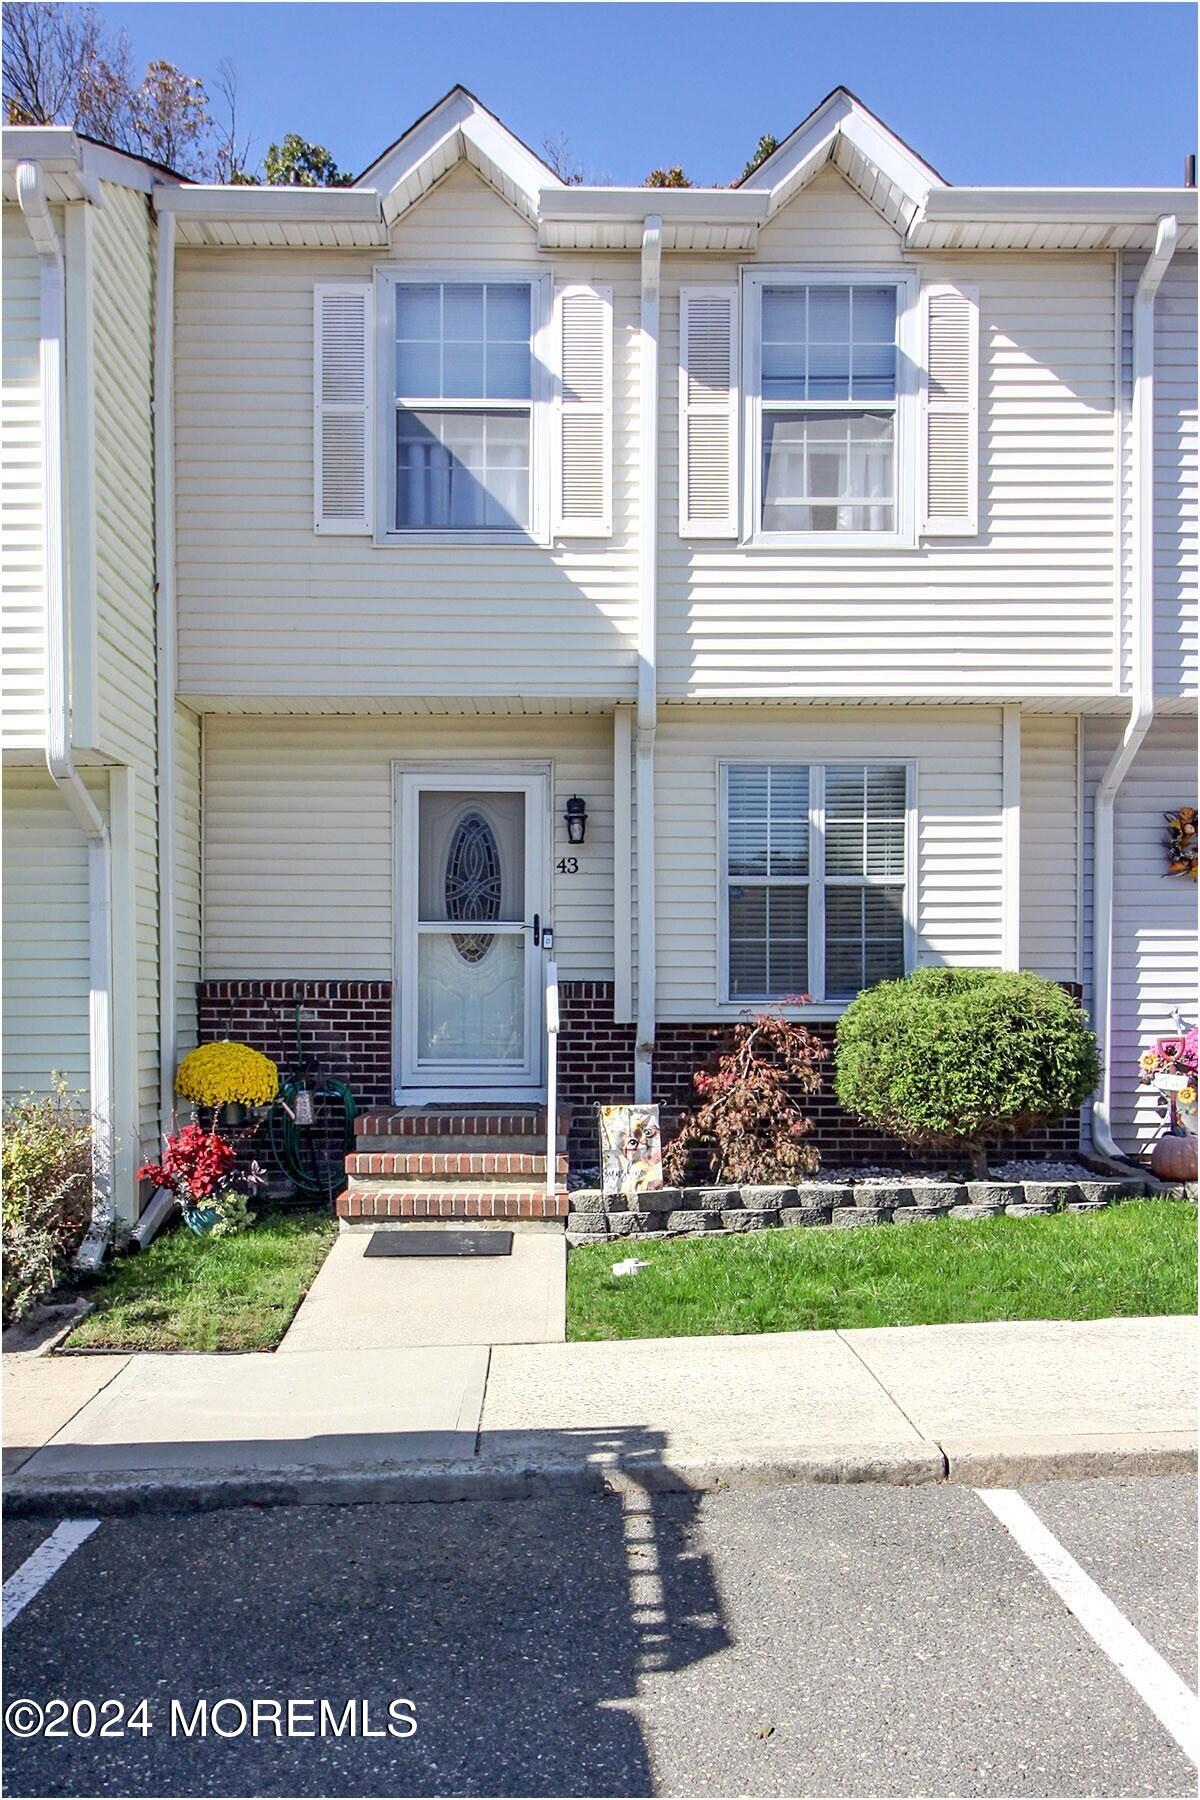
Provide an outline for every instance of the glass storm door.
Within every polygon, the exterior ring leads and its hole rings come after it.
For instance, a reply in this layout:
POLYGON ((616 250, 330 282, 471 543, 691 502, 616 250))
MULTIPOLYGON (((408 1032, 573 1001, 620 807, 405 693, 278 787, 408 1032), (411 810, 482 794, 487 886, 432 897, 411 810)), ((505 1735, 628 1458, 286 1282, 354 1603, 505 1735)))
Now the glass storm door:
POLYGON ((399 800, 400 973, 399 1060, 401 1097, 439 1099, 473 1092, 491 1096, 533 1094, 542 1082, 543 955, 534 942, 534 920, 545 920, 543 839, 547 804, 546 775, 461 768, 445 773, 401 772, 399 800))

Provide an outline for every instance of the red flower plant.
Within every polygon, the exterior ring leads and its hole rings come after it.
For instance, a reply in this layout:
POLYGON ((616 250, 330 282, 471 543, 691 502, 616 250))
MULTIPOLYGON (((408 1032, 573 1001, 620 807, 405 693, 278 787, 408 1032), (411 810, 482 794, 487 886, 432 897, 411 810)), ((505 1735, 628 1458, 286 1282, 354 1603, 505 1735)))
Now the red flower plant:
POLYGON ((161 1163, 147 1163, 138 1172, 138 1179, 150 1180, 158 1187, 170 1189, 186 1204, 193 1205, 212 1196, 224 1183, 234 1167, 236 1159, 235 1150, 214 1131, 208 1132, 195 1123, 168 1137, 166 1150, 161 1163))
MULTIPOLYGON (((815 1092, 820 1084, 820 1064, 829 1056, 828 1048, 799 1022, 763 1012, 733 1027, 726 1044, 692 1080, 700 1105, 683 1116, 676 1138, 663 1149, 663 1168, 669 1182, 683 1181, 692 1150, 707 1151, 720 1181, 743 1183, 791 1182, 815 1171, 820 1160, 814 1147, 803 1141, 812 1128, 799 1099, 815 1092)), ((797 1006, 807 1003, 807 995, 783 999, 780 1005, 797 1006)))

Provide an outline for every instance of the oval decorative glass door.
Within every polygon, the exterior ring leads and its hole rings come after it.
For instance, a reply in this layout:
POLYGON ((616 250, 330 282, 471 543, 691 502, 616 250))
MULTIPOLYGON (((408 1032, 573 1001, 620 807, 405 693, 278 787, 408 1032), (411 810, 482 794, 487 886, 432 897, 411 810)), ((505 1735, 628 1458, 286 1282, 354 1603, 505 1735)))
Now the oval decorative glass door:
POLYGON ((526 794, 508 791, 467 792, 427 787, 419 795, 417 856, 417 1058, 420 1065, 485 1065, 518 1068, 527 1058, 525 887, 526 794))
MULTIPOLYGON (((446 915, 449 919, 474 923, 490 923, 500 917, 502 883, 499 847, 488 821, 475 809, 463 817, 454 831, 448 853, 444 880, 446 915)), ((487 955, 494 941, 494 934, 457 933, 453 937, 454 948, 465 962, 478 963, 487 955)))

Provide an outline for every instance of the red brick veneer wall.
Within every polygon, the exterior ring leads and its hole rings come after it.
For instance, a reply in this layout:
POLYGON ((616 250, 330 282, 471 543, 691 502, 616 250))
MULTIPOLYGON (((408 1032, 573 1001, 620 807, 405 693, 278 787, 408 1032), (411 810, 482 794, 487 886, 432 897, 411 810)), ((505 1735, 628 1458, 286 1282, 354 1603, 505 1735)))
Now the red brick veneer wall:
MULTIPOLYGON (((940 1160, 930 1151, 907 1157, 898 1141, 866 1126, 842 1109, 834 1091, 833 1047, 837 1028, 832 1022, 812 1022, 808 1029, 831 1049, 830 1058, 821 1065, 821 1087, 803 1103, 814 1124, 810 1140, 828 1162, 901 1164, 907 1162, 927 1164, 940 1160)), ((693 1100, 692 1078, 728 1034, 724 1025, 658 1024, 654 1064, 654 1096, 663 1109, 664 1128, 671 1129, 674 1115, 693 1100)), ((1004 1142, 997 1155, 1063 1158, 1077 1155, 1080 1147, 1080 1122, 1077 1114, 1029 1138, 1004 1142)))
MULTIPOLYGON (((295 1006, 302 1006, 301 1041, 304 1055, 350 1086, 361 1107, 392 1105, 391 983, 386 981, 241 981, 206 981, 198 984, 200 1041, 231 1036, 267 1053, 287 1072, 295 1060, 295 1006)), ((591 1165, 597 1158, 592 1106, 629 1100, 633 1094, 635 1026, 613 1022, 613 983, 569 980, 560 983, 559 1091, 561 1102, 573 1108, 570 1148, 573 1163, 591 1165)), ((692 1077, 728 1033, 725 1024, 668 1023, 657 1025, 653 1089, 669 1130, 678 1111, 692 1100, 692 1077)), ((840 1108, 833 1090, 832 1059, 823 1065, 821 1089, 807 1103, 814 1122, 813 1142, 827 1161, 900 1163, 906 1160, 897 1142, 865 1127, 840 1108)), ((1081 1123, 1076 1115, 1027 1140, 1006 1143, 1004 1155, 1067 1157, 1079 1153, 1081 1123)), ((836 1027, 830 1022, 814 1022, 809 1028, 832 1048, 836 1027)))
POLYGON ((300 1040, 303 1057, 318 1066, 322 1072, 349 1085, 359 1107, 391 1105, 392 1023, 391 983, 387 981, 219 980, 198 983, 199 1037, 202 1042, 231 1037, 270 1056, 286 1075, 296 1062, 296 1005, 301 1007, 300 1040))

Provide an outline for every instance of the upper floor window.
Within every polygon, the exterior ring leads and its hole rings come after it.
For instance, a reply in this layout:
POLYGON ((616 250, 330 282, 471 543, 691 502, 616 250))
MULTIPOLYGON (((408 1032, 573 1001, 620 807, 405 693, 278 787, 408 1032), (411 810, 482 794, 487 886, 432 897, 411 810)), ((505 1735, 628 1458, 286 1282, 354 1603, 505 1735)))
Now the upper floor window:
POLYGON ((393 289, 394 508, 390 528, 400 532, 530 531, 533 416, 533 289, 529 282, 394 282, 393 289))
POLYGON ((749 535, 787 541, 845 543, 907 538, 913 530, 916 472, 912 443, 915 362, 912 353, 912 291, 909 278, 781 271, 748 277, 748 469, 751 475, 749 535))

